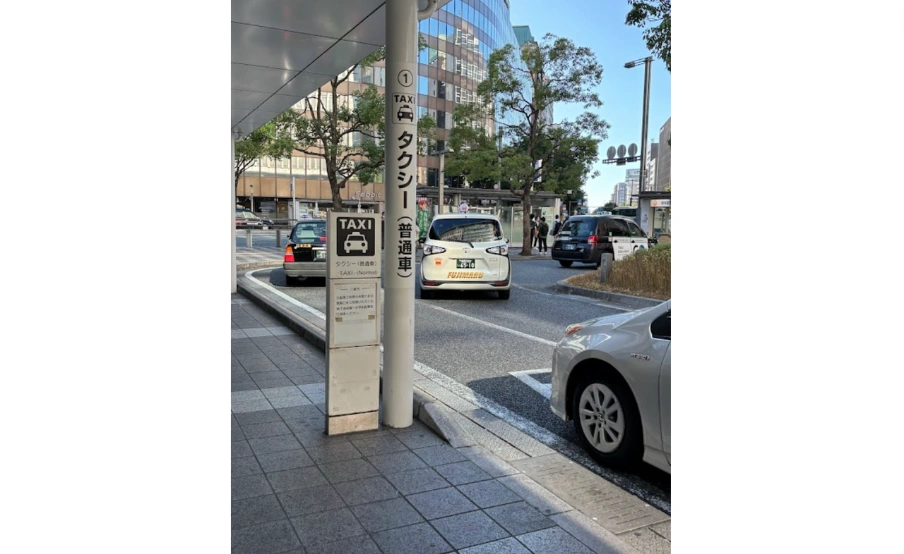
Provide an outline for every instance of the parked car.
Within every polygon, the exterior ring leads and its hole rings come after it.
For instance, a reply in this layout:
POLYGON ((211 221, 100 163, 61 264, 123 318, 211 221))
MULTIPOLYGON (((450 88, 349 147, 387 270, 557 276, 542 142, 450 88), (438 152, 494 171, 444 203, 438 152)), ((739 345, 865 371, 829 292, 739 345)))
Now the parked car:
POLYGON ((552 365, 550 407, 554 414, 565 421, 573 421, 575 430, 585 449, 600 463, 623 468, 632 466, 641 460, 670 474, 670 382, 671 378, 670 331, 670 300, 655 307, 628 313, 605 317, 568 326, 564 337, 554 349, 552 365))
POLYGON ((584 216, 573 216, 566 220, 553 242, 551 258, 558 261, 564 267, 569 267, 575 262, 600 266, 603 253, 612 253, 615 260, 619 260, 641 248, 650 248, 651 242, 642 229, 630 218, 613 215, 588 215, 584 216))
POLYGON ((248 209, 236 208, 236 228, 258 228, 262 229, 274 224, 272 220, 261 218, 249 210, 248 209))
POLYGON ((327 273, 326 262, 326 221, 310 219, 298 222, 293 228, 289 236, 284 256, 283 268, 285 272, 287 285, 292 285, 308 278, 325 278, 327 273))
POLYGON ((508 253, 508 240, 504 238, 501 225, 497 217, 489 214, 459 214, 438 214, 432 221, 426 236, 419 240, 424 254, 421 263, 421 299, 432 298, 438 291, 497 290, 499 299, 510 299, 512 268, 508 253))

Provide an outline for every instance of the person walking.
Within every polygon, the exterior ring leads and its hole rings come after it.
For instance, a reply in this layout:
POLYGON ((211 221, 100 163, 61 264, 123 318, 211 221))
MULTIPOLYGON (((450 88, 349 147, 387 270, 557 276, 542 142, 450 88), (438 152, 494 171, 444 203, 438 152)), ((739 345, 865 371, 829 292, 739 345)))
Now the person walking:
POLYGON ((541 217, 540 222, 538 226, 538 251, 541 253, 548 253, 547 238, 549 232, 549 227, 546 221, 545 217, 541 217))

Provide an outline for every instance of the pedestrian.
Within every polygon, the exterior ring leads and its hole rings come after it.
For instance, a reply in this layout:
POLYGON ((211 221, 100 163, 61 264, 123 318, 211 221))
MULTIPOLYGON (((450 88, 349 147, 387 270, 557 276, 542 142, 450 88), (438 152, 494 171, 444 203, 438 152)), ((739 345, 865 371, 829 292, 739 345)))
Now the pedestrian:
POLYGON ((530 220, 530 235, 528 239, 529 241, 529 245, 531 248, 535 247, 535 239, 537 231, 537 223, 534 214, 530 214, 529 218, 530 220))
POLYGON ((549 232, 549 227, 544 216, 540 218, 540 223, 538 227, 538 248, 539 252, 544 253, 548 252, 547 239, 549 232))
POLYGON ((561 228, 562 222, 560 221, 560 217, 557 213, 557 215, 555 215, 555 219, 552 231, 552 235, 555 237, 557 236, 561 228))

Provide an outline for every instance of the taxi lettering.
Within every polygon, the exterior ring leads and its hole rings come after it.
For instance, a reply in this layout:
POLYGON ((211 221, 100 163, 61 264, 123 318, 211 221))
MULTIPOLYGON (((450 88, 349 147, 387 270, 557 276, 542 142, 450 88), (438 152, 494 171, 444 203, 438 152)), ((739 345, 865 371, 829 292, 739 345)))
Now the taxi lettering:
POLYGON ((475 271, 465 271, 461 272, 448 272, 448 278, 453 279, 470 279, 468 278, 478 279, 483 277, 483 272, 475 271))

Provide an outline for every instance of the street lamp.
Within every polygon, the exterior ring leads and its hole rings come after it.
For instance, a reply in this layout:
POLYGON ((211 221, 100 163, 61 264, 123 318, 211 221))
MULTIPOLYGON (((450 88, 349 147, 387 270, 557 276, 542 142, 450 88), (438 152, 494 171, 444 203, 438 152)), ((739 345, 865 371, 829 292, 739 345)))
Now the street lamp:
POLYGON ((632 61, 626 63, 625 68, 630 69, 636 67, 642 61, 645 69, 643 101, 642 130, 642 141, 641 148, 638 202, 638 207, 636 219, 639 225, 641 220, 640 195, 644 190, 645 169, 647 148, 650 84, 651 66, 653 58, 650 56, 645 58, 632 61))

